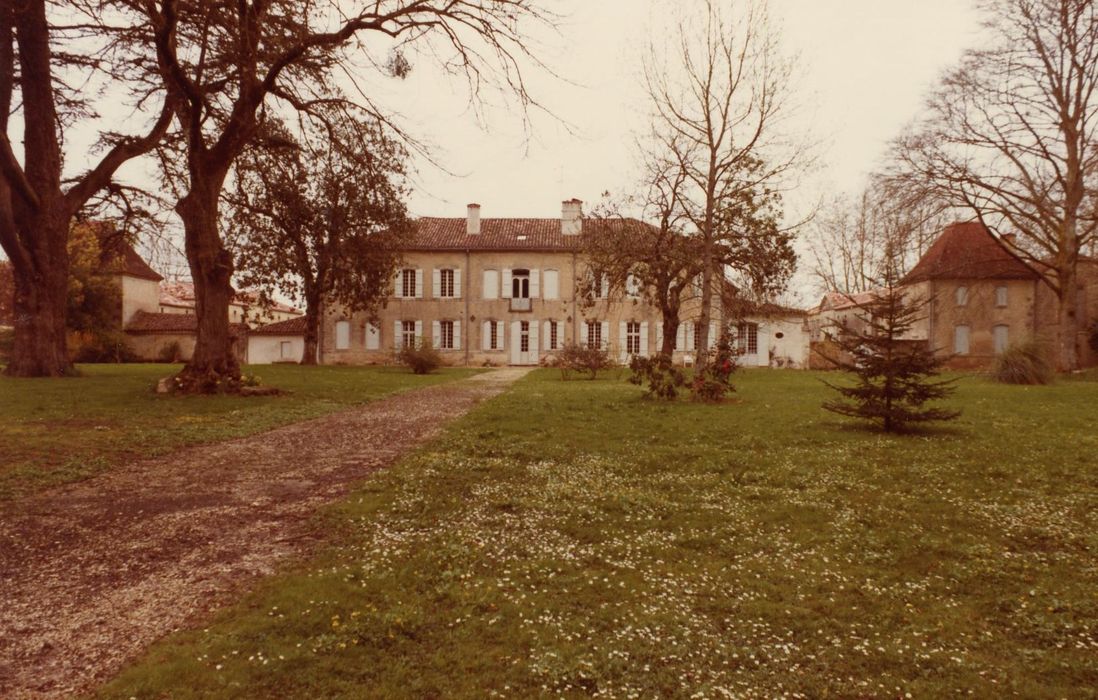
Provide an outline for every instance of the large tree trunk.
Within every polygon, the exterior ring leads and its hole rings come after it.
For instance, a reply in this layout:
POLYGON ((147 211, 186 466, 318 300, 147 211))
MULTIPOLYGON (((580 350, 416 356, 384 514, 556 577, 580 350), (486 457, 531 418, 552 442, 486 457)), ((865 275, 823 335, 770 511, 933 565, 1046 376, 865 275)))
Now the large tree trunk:
POLYGON ((223 246, 217 227, 220 180, 213 184, 203 177, 192 181, 192 190, 178 202, 176 209, 183 221, 186 239, 186 251, 195 291, 195 311, 197 318, 197 338, 192 358, 180 373, 182 391, 190 393, 216 393, 237 391, 240 387, 240 368, 230 335, 229 308, 233 293, 231 282, 234 269, 231 255, 223 246))
POLYGON ((306 324, 304 336, 304 349, 302 358, 300 362, 301 365, 317 365, 320 318, 320 306, 319 299, 314 295, 306 295, 306 324))
POLYGON ((1076 263, 1073 261, 1062 265, 1057 274, 1060 293, 1058 300, 1058 350, 1057 364, 1060 371, 1069 372, 1079 369, 1079 355, 1078 344, 1080 325, 1078 314, 1079 300, 1076 263))
POLYGON ((30 270, 13 265, 15 287, 14 302, 14 339, 11 359, 5 371, 9 376, 26 377, 53 377, 74 374, 68 354, 66 336, 66 306, 68 290, 67 222, 51 226, 41 226, 34 238, 42 243, 31 254, 33 258, 30 270))

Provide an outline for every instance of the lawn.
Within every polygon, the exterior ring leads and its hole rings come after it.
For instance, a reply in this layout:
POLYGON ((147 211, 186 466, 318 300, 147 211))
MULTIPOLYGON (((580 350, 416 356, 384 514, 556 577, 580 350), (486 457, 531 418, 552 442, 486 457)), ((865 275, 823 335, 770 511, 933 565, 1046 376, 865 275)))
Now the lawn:
POLYGON ((82 377, 59 379, 16 379, 0 376, 0 501, 57 484, 88 477, 132 458, 165 453, 187 445, 247 435, 375 399, 399 391, 467 376, 475 370, 449 369, 433 375, 416 376, 401 368, 357 367, 302 367, 294 365, 272 365, 246 369, 260 376, 262 382, 291 392, 279 397, 165 397, 151 392, 156 380, 179 369, 174 366, 150 364, 81 365, 82 377))
POLYGON ((171 635, 101 691, 102 697, 519 697, 548 696, 661 697, 1001 697, 1094 697, 1098 676, 1098 382, 1074 381, 1047 387, 1006 387, 977 378, 962 379, 954 404, 964 409, 963 419, 929 434, 885 437, 818 409, 827 392, 813 373, 756 370, 741 374, 737 402, 719 406, 661 405, 640 400, 637 388, 616 380, 562 382, 550 371, 536 372, 463 418, 433 444, 367 481, 351 499, 323 515, 334 544, 317 558, 270 580, 201 629, 171 635))

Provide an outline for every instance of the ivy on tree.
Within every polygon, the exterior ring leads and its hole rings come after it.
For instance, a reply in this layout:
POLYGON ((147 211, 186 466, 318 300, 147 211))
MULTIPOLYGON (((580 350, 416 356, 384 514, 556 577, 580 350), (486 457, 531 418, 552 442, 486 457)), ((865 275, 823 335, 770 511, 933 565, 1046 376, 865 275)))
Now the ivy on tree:
POLYGON ((926 405, 949 396, 954 392, 953 380, 935 379, 945 360, 936 356, 927 341, 910 339, 910 333, 920 319, 921 310, 927 303, 922 300, 906 298, 904 291, 890 283, 872 301, 859 305, 863 328, 840 324, 835 342, 841 350, 840 357, 828 358, 840 369, 854 375, 856 382, 853 386, 841 386, 824 382, 842 396, 823 403, 823 408, 835 413, 871 421, 887 432, 900 432, 914 424, 956 419, 961 411, 926 405))

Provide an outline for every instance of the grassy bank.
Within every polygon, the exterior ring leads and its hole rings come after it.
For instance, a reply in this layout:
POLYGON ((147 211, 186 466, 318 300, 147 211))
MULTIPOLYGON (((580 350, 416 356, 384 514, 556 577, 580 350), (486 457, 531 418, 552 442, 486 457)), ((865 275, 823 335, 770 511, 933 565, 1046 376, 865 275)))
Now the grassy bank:
POLYGON ((202 630, 172 635, 102 691, 104 697, 448 697, 594 695, 613 697, 905 697, 978 696, 1081 697, 1098 688, 1098 429, 1098 383, 1066 382, 1050 387, 1003 387, 976 378, 962 381, 955 403, 966 411, 961 420, 930 435, 893 437, 867 432, 818 409, 826 391, 811 373, 752 371, 741 377, 737 404, 662 406, 638 400, 638 389, 616 381, 562 383, 552 372, 537 372, 457 423, 433 446, 369 480, 351 500, 326 517, 336 543, 330 551, 292 573, 274 578, 202 630))
POLYGON ((0 376, 0 500, 64 482, 85 478, 133 458, 166 453, 179 447, 247 435, 375 399, 399 391, 467 376, 474 370, 445 370, 433 375, 416 376, 401 368, 353 367, 301 367, 294 365, 276 365, 248 368, 268 384, 291 392, 279 397, 163 397, 151 392, 156 380, 179 369, 175 366, 150 364, 80 365, 83 377, 60 379, 16 379, 0 376))

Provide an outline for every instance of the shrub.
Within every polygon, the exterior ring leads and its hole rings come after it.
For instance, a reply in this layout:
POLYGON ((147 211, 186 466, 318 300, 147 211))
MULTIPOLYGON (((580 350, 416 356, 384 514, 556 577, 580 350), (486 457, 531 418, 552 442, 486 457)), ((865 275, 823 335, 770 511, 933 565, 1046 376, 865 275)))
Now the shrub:
POLYGON ((1052 368, 1044 357, 1036 343, 1032 342, 1011 345, 997 357, 992 373, 995 380, 1001 383, 1033 385, 1051 383, 1053 376, 1052 368))
POLYGON ((599 348, 589 348, 584 345, 575 343, 565 343, 558 352, 555 365, 561 370, 562 379, 569 379, 572 372, 585 373, 588 379, 592 380, 596 378, 599 371, 610 368, 613 364, 607 351, 599 348))
POLYGON ((646 386, 645 398, 654 398, 668 400, 674 400, 677 396, 679 387, 685 386, 685 374, 681 369, 674 367, 671 356, 662 353, 653 358, 634 356, 630 363, 631 376, 628 381, 633 384, 640 386, 646 386))
POLYGON ((134 362, 140 360, 130 346, 127 338, 123 332, 116 330, 104 330, 97 332, 71 332, 68 337, 70 356, 74 362, 83 363, 115 363, 134 362))
POLYGON ((398 354, 398 360, 403 364, 408 366, 417 375, 427 374, 432 372, 442 365, 442 357, 438 352, 429 342, 421 340, 416 346, 403 347, 398 354))
POLYGON ((723 400, 726 394, 735 390, 731 382, 731 377, 738 367, 737 355, 732 346, 730 336, 725 331, 719 338, 715 347, 705 352, 703 361, 698 363, 703 369, 696 370, 691 385, 691 394, 695 400, 713 403, 723 400))
POLYGON ((173 341, 162 348, 158 354, 158 361, 164 363, 178 363, 182 361, 182 349, 178 341, 173 341))

